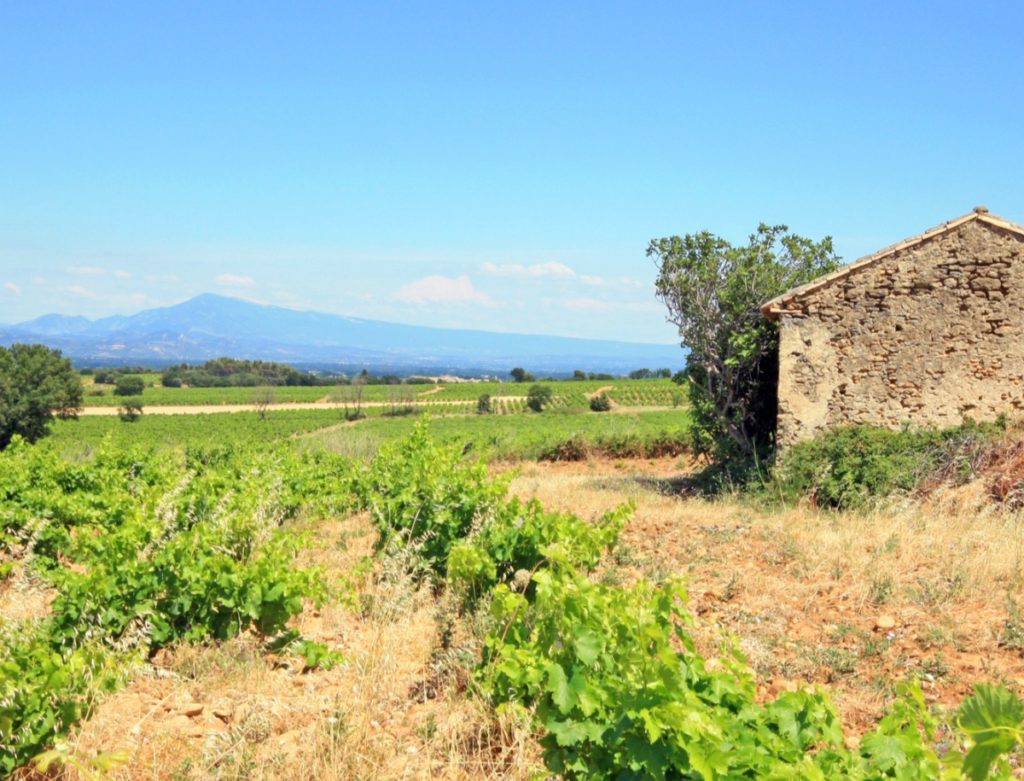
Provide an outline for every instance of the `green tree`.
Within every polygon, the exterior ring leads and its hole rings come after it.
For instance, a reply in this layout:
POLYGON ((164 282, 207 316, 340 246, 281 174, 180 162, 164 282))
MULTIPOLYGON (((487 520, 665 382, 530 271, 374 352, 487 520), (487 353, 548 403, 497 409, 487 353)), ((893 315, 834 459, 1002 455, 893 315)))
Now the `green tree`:
POLYGON ((20 435, 31 443, 46 435, 53 417, 74 418, 81 408, 83 393, 80 378, 60 351, 38 344, 16 344, 8 348, 0 346, 0 449, 5 449, 14 435, 20 435))
POLYGON ((576 369, 573 373, 573 380, 587 380, 587 375, 585 371, 581 369, 576 369))
POLYGON ((490 414, 492 411, 492 400, 490 394, 483 394, 479 396, 477 403, 477 414, 490 414))
POLYGON ((118 409, 118 415, 123 422, 134 423, 141 417, 143 409, 142 398, 126 398, 118 409))
POLYGON ((145 383, 142 377, 130 375, 126 375, 118 378, 114 390, 114 394, 118 396, 138 396, 142 394, 145 387, 145 383))
POLYGON ((541 412, 551 401, 553 393, 550 387, 538 384, 534 384, 529 388, 527 396, 527 406, 536 412, 541 412))
POLYGON ((759 307, 765 301, 837 267, 839 261, 829 236, 817 242, 789 232, 787 226, 761 224, 745 246, 735 246, 708 231, 651 240, 646 253, 658 263, 657 296, 669 309, 668 319, 678 327, 682 346, 687 350, 685 370, 681 378, 688 389, 694 421, 694 444, 697 450, 722 459, 751 456, 756 450, 770 446, 775 427, 778 326, 761 315, 759 307))
POLYGON ((509 373, 514 382, 520 383, 533 381, 534 375, 520 367, 514 367, 509 373))

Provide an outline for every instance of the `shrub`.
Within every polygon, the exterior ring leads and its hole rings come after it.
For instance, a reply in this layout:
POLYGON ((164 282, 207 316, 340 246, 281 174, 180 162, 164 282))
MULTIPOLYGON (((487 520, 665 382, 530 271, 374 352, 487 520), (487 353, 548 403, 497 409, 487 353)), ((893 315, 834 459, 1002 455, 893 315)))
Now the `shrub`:
POLYGON ((538 384, 534 384, 530 388, 527 395, 527 406, 535 412, 541 412, 551 402, 552 396, 552 392, 549 387, 538 384))
POLYGON ((589 404, 591 411, 598 412, 608 412, 611 408, 611 402, 606 393, 602 393, 591 398, 589 404))
POLYGON ((420 421, 407 439, 383 445, 356 487, 361 506, 368 509, 380 532, 379 549, 414 547, 429 570, 441 576, 446 575, 448 553, 453 546, 464 539, 474 525, 490 514, 505 494, 508 478, 491 479, 485 463, 464 461, 461 447, 454 445, 438 445, 429 437, 425 422, 420 421))
POLYGON ((135 422, 141 417, 143 408, 142 402, 140 398, 135 398, 131 399, 126 399, 118 409, 118 415, 123 422, 135 422))
POLYGON ((978 424, 968 420, 961 426, 944 430, 928 429, 891 430, 872 426, 851 426, 828 431, 810 440, 796 444, 785 453, 775 471, 772 487, 786 500, 793 501, 803 497, 810 498, 816 505, 841 509, 862 507, 873 499, 911 491, 928 479, 962 482, 975 474, 980 454, 1003 429, 1000 424, 978 424))
POLYGON ((482 394, 477 401, 477 414, 490 414, 492 411, 492 402, 490 394, 482 394))
POLYGON ((114 390, 115 395, 122 396, 137 396, 143 393, 145 386, 143 378, 138 376, 127 375, 118 378, 114 390))

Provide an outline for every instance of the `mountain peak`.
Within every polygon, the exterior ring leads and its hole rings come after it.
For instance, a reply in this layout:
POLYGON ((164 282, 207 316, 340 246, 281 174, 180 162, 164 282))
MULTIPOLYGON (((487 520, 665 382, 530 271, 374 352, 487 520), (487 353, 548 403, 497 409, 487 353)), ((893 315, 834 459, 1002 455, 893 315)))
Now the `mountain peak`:
POLYGON ((57 346, 79 363, 129 362, 159 364, 198 362, 221 356, 273 360, 308 365, 373 368, 377 370, 505 373, 514 365, 524 365, 534 372, 566 373, 575 370, 623 372, 642 367, 676 366, 683 357, 676 345, 656 345, 413 326, 261 304, 213 293, 204 293, 174 305, 91 321, 85 318, 48 315, 0 331, 0 343, 33 340, 57 346))

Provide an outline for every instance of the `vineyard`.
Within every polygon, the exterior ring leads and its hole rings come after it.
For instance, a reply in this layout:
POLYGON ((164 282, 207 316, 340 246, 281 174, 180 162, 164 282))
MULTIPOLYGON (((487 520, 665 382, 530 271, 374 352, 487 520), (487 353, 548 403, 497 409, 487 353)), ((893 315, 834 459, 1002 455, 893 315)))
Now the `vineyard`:
MULTIPOLYGON (((528 389, 533 383, 493 382, 462 382, 434 385, 377 385, 226 387, 146 387, 140 399, 147 406, 255 405, 259 399, 273 404, 312 403, 354 404, 357 395, 361 403, 378 407, 396 404, 410 404, 432 410, 437 406, 459 412, 485 394, 497 399, 495 412, 506 414, 526 411, 525 401, 528 389)), ((552 390, 553 406, 561 408, 585 408, 590 394, 606 388, 616 403, 626 406, 680 406, 679 387, 667 379, 617 379, 612 381, 581 380, 545 381, 537 383, 552 390)), ((123 397, 114 395, 111 386, 89 385, 84 400, 87 407, 115 407, 123 403, 123 397)))
POLYGON ((182 456, 130 448, 101 447, 89 460, 77 463, 60 459, 52 450, 16 442, 3 454, 0 478, 4 596, 10 603, 35 587, 49 592, 47 615, 3 622, 0 647, 0 769, 7 774, 42 752, 90 711, 95 700, 120 685, 136 664, 170 643, 225 640, 247 630, 283 638, 298 652, 323 661, 334 659, 326 649, 285 633, 288 620, 302 609, 305 601, 321 602, 329 593, 321 572, 292 565, 304 541, 287 527, 301 513, 335 514, 348 508, 351 464, 324 454, 300 454, 288 448, 189 448, 182 456))
MULTIPOLYGON (((476 764, 434 752, 461 777, 525 778, 542 770, 566 778, 793 778, 906 779, 1011 777, 1024 706, 1003 686, 980 684, 956 709, 929 707, 920 684, 909 678, 858 739, 848 734, 826 688, 810 686, 766 694, 733 637, 714 654, 699 649, 686 585, 675 576, 617 575, 620 564, 636 556, 622 540, 637 510, 634 500, 607 506, 590 520, 509 492, 513 473, 499 473, 466 453, 481 434, 450 428, 479 418, 444 418, 433 421, 380 420, 392 426, 365 461, 316 446, 339 435, 339 429, 301 440, 246 444, 259 419, 238 423, 232 437, 144 448, 108 436, 69 459, 67 437, 32 446, 17 442, 0 456, 0 509, 3 525, 0 595, 0 767, 6 774, 24 766, 65 770, 74 777, 140 777, 132 769, 162 736, 128 750, 121 742, 84 749, 92 720, 176 654, 209 654, 243 641, 287 690, 345 678, 382 662, 379 650, 367 652, 355 642, 368 627, 374 649, 415 617, 419 599, 433 616, 423 679, 411 687, 421 707, 472 707, 483 733, 458 745, 476 764), (326 523, 370 529, 368 554, 337 570, 326 566, 326 523), (347 631, 317 631, 328 615, 347 631)), ((382 716, 363 719, 343 697, 308 724, 307 738, 288 748, 299 768, 308 747, 319 778, 384 777, 395 758, 376 737, 382 716)), ((272 758, 276 745, 237 708, 223 713, 213 751, 180 758, 176 777, 294 777, 272 758)), ((433 711, 416 734, 425 746, 442 730, 433 711)), ((185 728, 204 713, 201 705, 186 705, 185 728)), ((415 743, 401 753, 406 771, 416 760, 415 743)), ((312 419, 276 432, 285 439, 312 419)), ((574 419, 556 414, 508 420, 574 419)), ((628 420, 628 416, 593 416, 586 420, 628 420)), ((344 550, 349 532, 329 544, 344 550)), ((370 692, 381 698, 381 678, 370 692)))
MULTIPOLYGON (((408 434, 419 417, 415 415, 387 416, 369 409, 365 419, 347 422, 341 412, 333 409, 275 410, 262 417, 254 411, 220 414, 143 415, 134 423, 124 423, 116 417, 84 416, 77 420, 57 421, 46 444, 68 457, 80 457, 108 440, 121 447, 143 442, 161 449, 204 444, 244 444, 254 440, 264 442, 290 438, 327 444, 331 450, 357 457, 372 456, 385 441, 408 434)), ((629 457, 651 453, 682 453, 687 445, 687 415, 685 411, 641 411, 618 415, 562 412, 500 416, 470 415, 463 404, 452 411, 443 406, 429 408, 434 434, 447 441, 457 441, 494 460, 552 458, 583 457, 588 453, 629 457)))

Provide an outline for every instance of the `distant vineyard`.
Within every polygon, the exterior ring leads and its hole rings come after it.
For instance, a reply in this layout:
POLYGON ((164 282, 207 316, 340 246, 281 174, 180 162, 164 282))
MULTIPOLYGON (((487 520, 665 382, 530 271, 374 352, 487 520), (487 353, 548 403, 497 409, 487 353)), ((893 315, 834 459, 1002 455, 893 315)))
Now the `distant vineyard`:
MULTIPOLYGON (((146 387, 141 397, 143 406, 256 405, 258 399, 271 404, 323 402, 337 404, 399 405, 434 406, 448 402, 467 405, 475 402, 482 395, 489 395, 496 400, 495 413, 504 414, 525 410, 525 405, 502 401, 511 397, 525 397, 533 383, 464 382, 439 385, 365 385, 360 387, 347 385, 311 387, 297 386, 177 388, 146 387)), ((604 389, 616 403, 626 406, 671 406, 680 396, 679 388, 668 379, 622 380, 609 381, 563 381, 538 383, 553 390, 552 406, 562 408, 587 407, 589 395, 604 389)), ((86 406, 119 406, 124 399, 113 394, 112 386, 89 385, 84 400, 86 406)), ((447 408, 454 411, 458 406, 447 408)))

